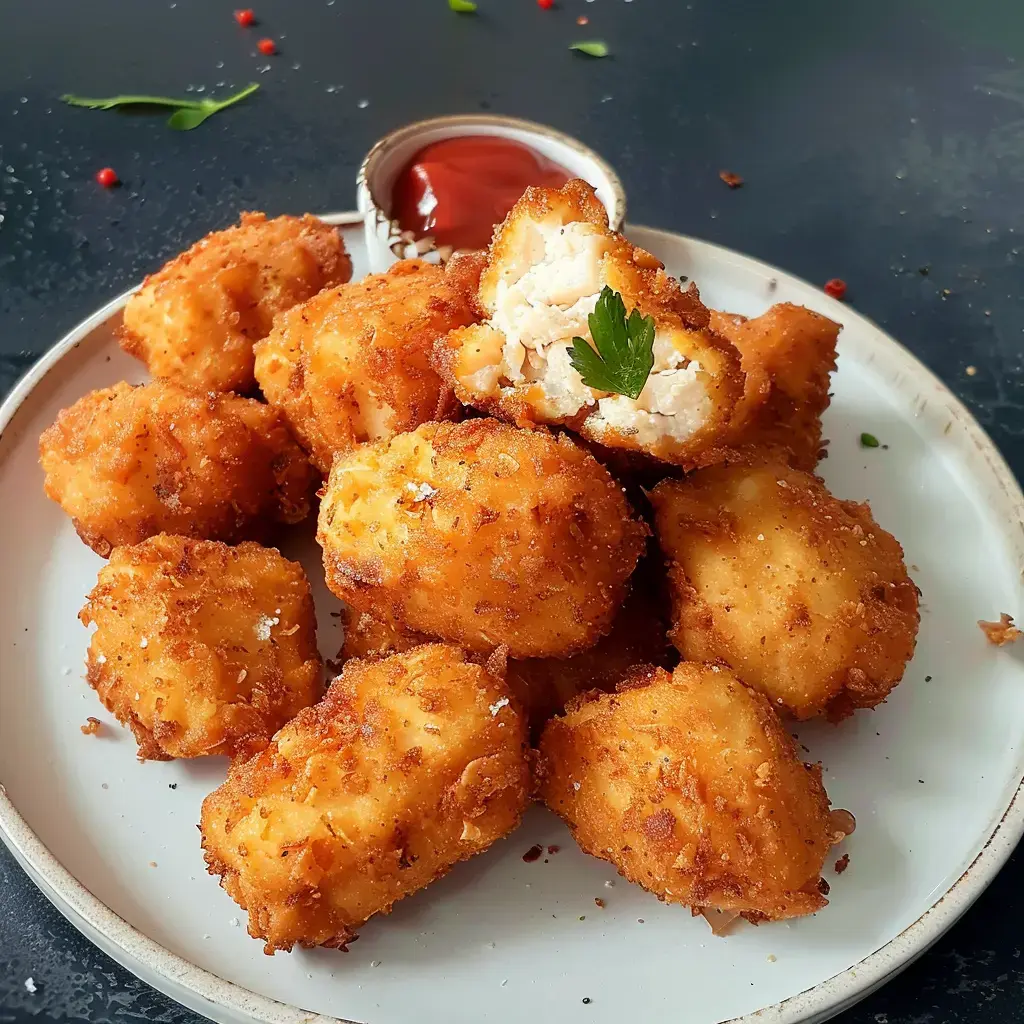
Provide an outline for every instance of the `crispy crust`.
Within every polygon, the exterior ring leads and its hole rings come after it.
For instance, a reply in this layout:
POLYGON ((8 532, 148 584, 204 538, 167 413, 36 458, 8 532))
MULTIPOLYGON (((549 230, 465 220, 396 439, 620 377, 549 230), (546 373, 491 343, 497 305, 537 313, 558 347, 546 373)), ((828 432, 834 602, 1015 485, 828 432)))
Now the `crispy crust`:
POLYGON ((124 383, 88 394, 58 415, 57 420, 40 436, 40 459, 45 473, 44 492, 67 512, 84 542, 105 558, 116 545, 136 544, 160 532, 230 542, 269 537, 278 523, 297 523, 309 515, 314 473, 277 413, 262 403, 232 394, 202 393, 162 379, 135 387, 124 383))
MULTIPOLYGON (((547 721, 562 710, 570 699, 581 693, 595 689, 610 691, 637 666, 645 664, 670 667, 678 662, 678 656, 668 637, 666 582, 659 564, 645 557, 634 573, 631 588, 613 623, 611 632, 586 651, 566 658, 505 659, 505 677, 511 691, 528 718, 531 738, 536 740, 547 721)), ((341 663, 352 657, 378 658, 409 650, 432 639, 399 623, 382 621, 367 613, 345 608, 345 640, 338 656, 341 663)))
POLYGON ((496 286, 523 247, 527 223, 555 216, 565 223, 586 222, 605 232, 611 245, 602 260, 602 280, 622 295, 628 311, 634 308, 654 317, 658 330, 672 333, 676 350, 702 367, 698 376, 712 400, 712 410, 703 426, 683 443, 666 436, 656 444, 642 444, 631 434, 599 427, 594 405, 569 418, 543 417, 530 394, 535 386, 528 383, 484 393, 467 382, 478 367, 497 362, 505 336, 487 322, 455 330, 435 344, 434 364, 451 383, 461 402, 529 430, 541 423, 563 425, 590 440, 615 448, 646 453, 660 460, 689 468, 719 461, 727 453, 722 440, 733 409, 743 392, 743 377, 739 355, 732 343, 710 328, 710 315, 693 283, 684 291, 657 258, 608 229, 607 213, 589 184, 575 178, 560 189, 529 187, 504 221, 496 230, 480 282, 479 302, 486 315, 493 313, 496 286))
POLYGON ((602 466, 571 439, 541 431, 526 432, 487 418, 427 425, 389 441, 365 446, 336 460, 321 503, 318 534, 329 588, 345 602, 382 620, 445 639, 483 653, 505 644, 511 657, 567 656, 585 649, 609 631, 649 532, 642 521, 635 518, 618 485, 602 466))
POLYGON ((461 409, 451 389, 430 365, 433 343, 451 329, 477 320, 474 291, 480 268, 465 260, 453 261, 447 270, 413 259, 395 264, 388 272, 326 290, 278 317, 271 335, 256 345, 256 377, 268 401, 282 412, 296 436, 322 473, 327 474, 335 453, 349 451, 359 443, 385 439, 429 421, 456 418, 461 409))
POLYGON ((545 804, 567 823, 584 852, 613 863, 622 875, 669 903, 743 913, 755 920, 778 920, 812 913, 827 904, 820 890, 820 872, 835 837, 819 767, 801 764, 792 741, 765 699, 719 668, 683 662, 671 674, 662 669, 640 669, 613 694, 593 692, 571 700, 564 717, 551 719, 540 741, 539 792, 545 804))
POLYGON ((160 534, 136 546, 115 548, 79 616, 84 625, 96 625, 87 656, 87 679, 109 711, 134 731, 140 760, 220 755, 248 757, 264 748, 275 731, 321 695, 321 662, 316 645, 316 619, 309 585, 301 565, 285 560, 277 551, 249 542, 234 546, 160 534))
POLYGON ((803 719, 822 714, 835 721, 881 702, 899 681, 914 650, 919 619, 917 588, 907 574, 900 544, 875 522, 867 505, 833 498, 821 480, 776 460, 709 468, 679 481, 664 481, 650 495, 655 511, 656 533, 669 566, 674 608, 672 638, 684 658, 719 662, 737 672, 746 683, 764 693, 776 707, 803 719))
POLYGON ((234 766, 226 782, 204 800, 200 825, 207 865, 231 897, 249 913, 249 934, 264 940, 267 954, 296 945, 346 948, 366 920, 446 874, 455 864, 480 852, 517 827, 528 801, 529 781, 525 725, 501 678, 467 659, 457 647, 426 644, 404 654, 374 662, 350 660, 321 703, 298 714, 259 756, 234 766))
POLYGON ((812 472, 822 456, 822 416, 829 404, 830 374, 835 370, 837 338, 842 326, 822 315, 796 305, 785 303, 772 306, 764 315, 748 320, 740 316, 711 311, 711 327, 737 347, 746 377, 743 395, 732 413, 727 444, 738 453, 748 450, 774 450, 788 452, 788 461, 797 468, 812 472))
POLYGON ((593 690, 611 691, 639 665, 650 665, 669 668, 677 663, 678 657, 667 636, 667 603, 663 573, 654 560, 645 558, 634 573, 631 590, 614 621, 611 632, 586 651, 568 658, 537 658, 522 660, 508 659, 506 676, 510 689, 526 712, 533 738, 537 739, 548 720, 563 710, 568 702, 578 694, 593 690))
POLYGON ((258 213, 242 213, 239 225, 211 233, 146 278, 141 289, 126 304, 120 342, 124 350, 147 364, 151 373, 205 390, 250 392, 255 387, 253 344, 270 331, 274 316, 328 287, 350 279, 351 262, 337 229, 308 214, 301 217, 283 216, 272 219, 258 213))

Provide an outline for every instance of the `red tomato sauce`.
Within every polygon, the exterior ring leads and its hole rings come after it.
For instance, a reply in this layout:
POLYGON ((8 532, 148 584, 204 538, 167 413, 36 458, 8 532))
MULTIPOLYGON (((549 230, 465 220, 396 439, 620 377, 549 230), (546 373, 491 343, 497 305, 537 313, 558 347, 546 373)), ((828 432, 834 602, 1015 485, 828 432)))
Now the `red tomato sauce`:
POLYGON ((495 225, 501 222, 528 186, 560 187, 573 176, 568 171, 520 143, 496 136, 467 136, 445 139, 428 145, 416 153, 396 179, 391 196, 391 216, 398 221, 403 230, 412 231, 417 239, 431 235, 438 246, 478 249, 488 246, 495 225))

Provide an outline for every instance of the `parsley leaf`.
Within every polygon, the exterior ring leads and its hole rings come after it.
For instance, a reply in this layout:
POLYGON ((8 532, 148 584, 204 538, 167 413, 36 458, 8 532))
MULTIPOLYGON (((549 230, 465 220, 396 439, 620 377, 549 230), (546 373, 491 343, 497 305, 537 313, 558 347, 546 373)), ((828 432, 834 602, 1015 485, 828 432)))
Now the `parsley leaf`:
POLYGON ((477 4, 468 0, 448 0, 448 5, 451 10, 458 13, 474 13, 477 9, 477 4))
POLYGON ((879 440, 874 435, 865 432, 860 435, 860 443, 862 447, 871 448, 877 448, 880 444, 879 440))
POLYGON ((609 48, 605 42, 596 40, 594 41, 583 41, 571 44, 569 50, 580 52, 590 57, 600 58, 608 56, 610 52, 609 48))
POLYGON ((641 315, 638 309, 634 309, 627 319, 624 303, 620 294, 605 285, 588 320, 596 350, 581 337, 573 337, 570 362, 580 375, 584 384, 597 390, 623 395, 633 400, 638 399, 654 366, 653 347, 656 326, 653 317, 641 315))
POLYGON ((200 99, 188 99, 143 95, 121 95, 104 98, 90 98, 67 94, 60 97, 62 101, 72 106, 102 110, 131 106, 151 106, 171 108, 175 110, 166 123, 175 130, 189 130, 196 127, 212 115, 246 98, 259 88, 259 84, 251 84, 244 89, 220 101, 207 97, 200 99))

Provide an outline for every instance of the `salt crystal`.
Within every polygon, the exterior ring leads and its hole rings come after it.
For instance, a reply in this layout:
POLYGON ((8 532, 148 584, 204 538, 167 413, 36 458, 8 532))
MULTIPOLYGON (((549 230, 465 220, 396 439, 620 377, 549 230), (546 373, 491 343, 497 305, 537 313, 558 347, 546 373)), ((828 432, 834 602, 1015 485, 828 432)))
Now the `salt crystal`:
POLYGON ((229 920, 229 925, 232 927, 239 927, 239 921, 235 916, 229 920))
POLYGON ((27 992, 34 995, 37 991, 37 987, 32 977, 27 977, 24 982, 24 986, 27 992))
POLYGON ((508 697, 504 697, 488 707, 493 718, 497 715, 503 707, 507 706, 510 702, 508 697))

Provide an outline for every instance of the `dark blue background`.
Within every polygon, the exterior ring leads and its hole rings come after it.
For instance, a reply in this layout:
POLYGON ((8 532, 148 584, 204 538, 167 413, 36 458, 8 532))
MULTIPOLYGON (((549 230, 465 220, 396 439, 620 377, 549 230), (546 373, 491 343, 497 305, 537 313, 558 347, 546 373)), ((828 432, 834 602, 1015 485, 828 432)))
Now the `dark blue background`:
MULTIPOLYGON (((800 0, 560 0, 555 10, 542 12, 532 0, 481 0, 478 17, 451 15, 444 0, 255 0, 260 29, 240 30, 221 0, 5 0, 0 11, 0 393, 81 318, 209 230, 226 225, 247 207, 274 213, 347 209, 354 205, 354 172, 367 147, 384 132, 409 120, 446 113, 492 110, 547 122, 582 138, 615 164, 629 192, 630 220, 691 233, 742 250, 816 282, 837 276, 848 280, 850 301, 912 349, 963 397, 1021 476, 1024 465, 1024 306, 1020 284, 1024 242, 1024 7, 1018 0, 860 0, 853 4, 800 0), (187 134, 169 131, 160 117, 74 111, 56 101, 60 93, 183 92, 191 86, 220 92, 254 80, 264 88, 250 100, 187 134), (572 55, 565 46, 579 38, 604 38, 615 55, 601 62, 572 55), (104 192, 91 178, 105 164, 117 169, 124 187, 104 192), (278 39, 281 54, 268 60, 254 51, 264 33, 278 39), (731 192, 717 178, 721 168, 740 172, 748 184, 731 192)), ((191 1022, 198 1019, 138 982, 81 938, 40 896, 0 846, 0 1023, 33 1020, 191 1022), (22 985, 31 975, 39 988, 33 996, 22 985)), ((844 1017, 844 1024, 916 1024, 1024 1020, 1018 856, 952 934, 902 977, 844 1017)))

